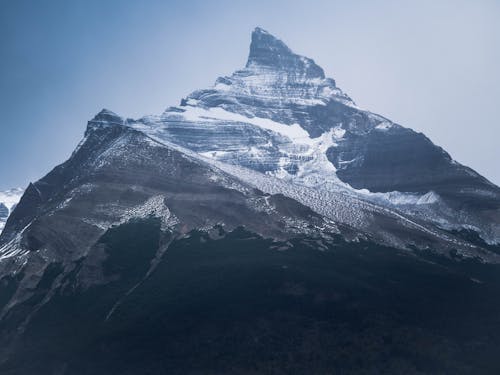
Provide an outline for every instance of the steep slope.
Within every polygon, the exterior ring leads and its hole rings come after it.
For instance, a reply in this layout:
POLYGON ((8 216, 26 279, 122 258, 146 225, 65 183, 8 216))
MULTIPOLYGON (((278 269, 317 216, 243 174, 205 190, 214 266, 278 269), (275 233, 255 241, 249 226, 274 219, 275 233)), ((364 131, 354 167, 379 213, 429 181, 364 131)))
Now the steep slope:
POLYGON ((285 215, 275 210, 274 201, 293 202, 289 199, 269 197, 198 158, 193 157, 153 140, 144 134, 124 125, 122 119, 109 111, 102 111, 89 123, 84 139, 68 161, 59 166, 39 181, 29 185, 15 210, 9 219, 0 240, 3 245, 2 256, 7 257, 14 248, 17 255, 39 250, 52 252, 67 256, 73 251, 77 254, 110 227, 136 217, 157 216, 164 220, 164 228, 176 228, 180 231, 213 227, 219 224, 231 228, 244 225, 259 233, 280 237, 281 232, 293 231, 293 219, 302 220, 320 225, 322 218, 309 209, 295 210, 296 202, 290 204, 285 215), (293 217, 299 211, 304 217, 293 217))
MULTIPOLYGON (((110 231, 127 223, 155 221, 158 227, 159 241, 148 255, 149 264, 137 277, 139 282, 153 271, 172 241, 183 237, 193 230, 202 230, 214 239, 243 226, 254 233, 280 241, 299 235, 310 235, 314 238, 328 238, 341 232, 350 237, 354 232, 347 227, 340 227, 297 202, 282 195, 266 194, 198 158, 193 157, 153 140, 142 133, 123 125, 120 118, 108 111, 102 111, 88 125, 85 137, 68 161, 57 167, 45 177, 29 186, 9 220, 0 238, 0 322, 6 323, 0 327, 4 352, 0 354, 0 362, 7 358, 9 349, 40 309, 50 302, 68 277, 78 269, 78 287, 86 288, 111 282, 105 271, 107 257, 101 243, 110 231), (48 286, 40 287, 53 272, 48 286)), ((135 248, 137 259, 141 257, 141 248, 135 248)))

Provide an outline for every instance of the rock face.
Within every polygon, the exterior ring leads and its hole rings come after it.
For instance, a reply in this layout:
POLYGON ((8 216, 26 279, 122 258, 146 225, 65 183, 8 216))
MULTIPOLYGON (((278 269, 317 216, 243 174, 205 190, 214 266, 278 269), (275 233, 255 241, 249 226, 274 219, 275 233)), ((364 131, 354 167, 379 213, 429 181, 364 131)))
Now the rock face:
MULTIPOLYGON (((313 60, 294 53, 281 41, 258 27, 253 33, 246 67, 218 80, 212 88, 195 91, 159 116, 147 116, 133 121, 104 109, 88 122, 84 138, 68 160, 28 186, 0 236, 0 372, 16 374, 45 373, 74 374, 105 373, 279 373, 274 366, 291 366, 284 373, 370 372, 393 373, 460 373, 462 368, 488 371, 498 365, 487 347, 498 347, 498 340, 484 333, 500 325, 498 304, 483 305, 499 292, 500 189, 472 170, 461 165, 423 135, 359 108, 313 60), (478 332, 460 332, 465 342, 452 335, 462 320, 472 321, 478 332), (353 338, 346 360, 339 353, 347 344, 336 340, 344 334, 353 338), (369 361, 355 357, 362 347, 370 347, 369 361), (430 343, 421 358, 407 353, 421 352, 422 342, 430 343), (230 349, 232 359, 213 360, 230 349), (402 354, 388 366, 385 359, 395 353, 402 354), (304 343, 315 348, 313 353, 294 343, 304 343), (437 316, 428 306, 438 306, 442 314, 437 316), (472 346, 478 350, 465 359, 472 346)), ((11 208, 0 205, 0 216, 11 208)))
POLYGON ((459 198, 464 196, 475 197, 480 200, 483 195, 489 195, 494 199, 490 201, 498 203, 498 188, 481 176, 472 170, 455 162, 444 150, 436 146, 424 135, 405 128, 397 127, 392 127, 384 130, 376 130, 363 135, 350 134, 335 148, 329 149, 328 156, 337 168, 339 178, 356 188, 365 188, 377 192, 399 191, 408 192, 427 192, 431 190, 451 198, 459 198))

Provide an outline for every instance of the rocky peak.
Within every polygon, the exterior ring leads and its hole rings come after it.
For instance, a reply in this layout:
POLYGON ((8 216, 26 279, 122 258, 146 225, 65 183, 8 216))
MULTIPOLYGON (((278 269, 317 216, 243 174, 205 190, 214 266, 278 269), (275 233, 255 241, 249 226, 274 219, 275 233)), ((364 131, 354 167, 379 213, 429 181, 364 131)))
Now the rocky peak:
POLYGON ((324 79, 325 75, 323 69, 316 64, 313 60, 296 54, 283 42, 268 32, 258 27, 256 27, 252 34, 249 56, 246 66, 247 69, 258 68, 263 67, 278 70, 311 79, 316 78, 324 79))
POLYGON ((96 114, 92 120, 88 121, 86 135, 93 131, 106 127, 114 126, 119 125, 125 125, 126 121, 121 117, 115 113, 107 109, 103 109, 97 114, 96 114))
POLYGON ((91 123, 99 123, 114 124, 123 125, 124 121, 124 119, 112 111, 111 111, 107 109, 102 109, 99 113, 95 115, 93 119, 89 121, 89 125, 91 123))

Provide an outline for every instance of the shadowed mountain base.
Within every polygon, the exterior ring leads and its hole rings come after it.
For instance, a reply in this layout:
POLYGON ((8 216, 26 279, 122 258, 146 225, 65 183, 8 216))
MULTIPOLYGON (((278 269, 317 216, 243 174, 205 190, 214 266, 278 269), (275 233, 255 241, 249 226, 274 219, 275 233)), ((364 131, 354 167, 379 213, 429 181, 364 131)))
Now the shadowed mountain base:
MULTIPOLYGON (((76 268, 49 303, 39 310, 16 345, 15 356, 0 366, 1 374, 305 374, 442 374, 492 374, 500 372, 500 361, 497 355, 500 339, 492 333, 500 330, 500 266, 469 262, 459 262, 422 255, 422 260, 409 253, 365 243, 345 243, 340 239, 331 241, 323 251, 317 250, 318 244, 305 237, 278 244, 241 229, 222 234, 222 239, 214 240, 199 232, 193 232, 186 238, 173 241, 156 268, 147 279, 142 279, 162 239, 158 221, 151 219, 122 225, 109 231, 101 240, 108 257, 104 263, 104 273, 115 281, 85 290, 77 285, 81 269, 76 268), (110 316, 110 310, 121 301, 110 316)), ((47 289, 60 271, 54 266, 37 286, 39 290, 47 289)), ((3 328, 17 318, 14 310, 4 322, 3 328)), ((17 309, 29 309, 32 300, 17 309)))

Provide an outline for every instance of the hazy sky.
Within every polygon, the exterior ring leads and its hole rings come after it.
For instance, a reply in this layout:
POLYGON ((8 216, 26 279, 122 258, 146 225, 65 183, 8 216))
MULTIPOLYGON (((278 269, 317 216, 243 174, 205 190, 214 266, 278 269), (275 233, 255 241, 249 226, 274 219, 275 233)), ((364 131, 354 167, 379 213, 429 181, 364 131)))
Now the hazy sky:
POLYGON ((261 26, 283 40, 296 52, 313 58, 359 106, 381 114, 401 124, 423 132, 460 162, 472 167, 495 183, 500 185, 500 67, 500 1, 290 1, 108 1, 100 0, 68 1, 0 1, 0 189, 24 185, 41 177, 68 157, 82 136, 88 120, 102 108, 108 108, 123 116, 136 118, 146 114, 158 114, 193 90, 211 85, 218 76, 229 74, 245 65, 252 29, 261 26))

